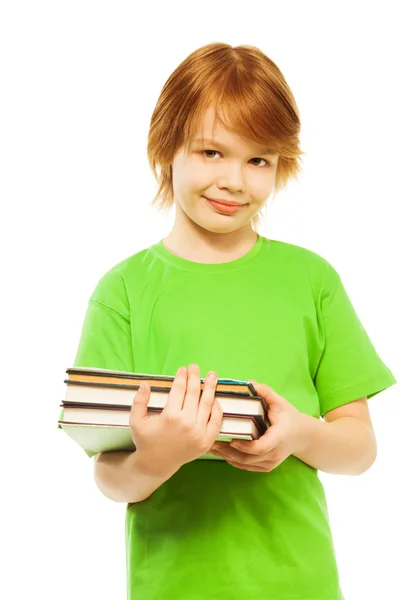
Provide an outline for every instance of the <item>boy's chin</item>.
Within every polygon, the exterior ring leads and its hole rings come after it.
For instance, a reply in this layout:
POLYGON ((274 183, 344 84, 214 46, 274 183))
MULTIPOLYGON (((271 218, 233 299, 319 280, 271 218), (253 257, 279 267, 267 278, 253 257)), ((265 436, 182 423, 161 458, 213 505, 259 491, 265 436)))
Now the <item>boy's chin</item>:
POLYGON ((207 231, 214 233, 225 234, 229 233, 233 233, 243 228, 245 229, 249 227, 251 228, 251 217, 249 220, 245 219, 244 221, 235 219, 229 219, 219 214, 218 218, 204 219, 199 219, 198 225, 207 231))

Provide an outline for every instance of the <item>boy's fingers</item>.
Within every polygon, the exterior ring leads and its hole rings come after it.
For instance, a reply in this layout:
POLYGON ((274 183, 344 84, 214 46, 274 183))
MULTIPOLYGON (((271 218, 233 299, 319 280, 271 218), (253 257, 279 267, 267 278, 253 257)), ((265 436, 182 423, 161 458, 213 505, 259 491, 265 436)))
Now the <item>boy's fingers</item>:
POLYGON ((199 401, 197 415, 197 424, 201 427, 207 427, 207 424, 210 418, 215 401, 215 394, 217 383, 217 374, 214 372, 210 372, 205 379, 203 390, 198 401, 199 401))
POLYGON ((150 390, 149 384, 146 382, 142 382, 137 392, 134 397, 131 409, 129 423, 130 424, 133 419, 136 420, 140 418, 146 417, 147 413, 147 407, 150 396, 149 392, 150 390))
POLYGON ((210 418, 207 425, 207 437, 210 443, 210 448, 215 441, 220 430, 223 418, 223 410, 218 400, 215 400, 212 407, 210 418))
POLYGON ((168 415, 176 415, 182 410, 188 385, 188 371, 187 367, 180 367, 177 371, 172 387, 168 395, 165 407, 163 409, 161 414, 168 415))

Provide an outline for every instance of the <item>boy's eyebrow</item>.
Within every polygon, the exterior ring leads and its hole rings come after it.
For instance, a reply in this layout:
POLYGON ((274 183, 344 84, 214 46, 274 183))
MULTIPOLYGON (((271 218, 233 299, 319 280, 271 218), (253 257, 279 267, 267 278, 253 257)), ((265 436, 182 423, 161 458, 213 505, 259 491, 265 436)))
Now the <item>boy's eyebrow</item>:
MULTIPOLYGON (((223 144, 214 140, 210 140, 201 138, 193 138, 192 143, 204 143, 208 144, 208 143, 212 144, 216 147, 222 148, 224 150, 229 150, 229 148, 223 144)), ((260 152, 258 153, 261 155, 269 155, 274 156, 279 153, 273 150, 274 149, 266 148, 262 148, 260 152)))

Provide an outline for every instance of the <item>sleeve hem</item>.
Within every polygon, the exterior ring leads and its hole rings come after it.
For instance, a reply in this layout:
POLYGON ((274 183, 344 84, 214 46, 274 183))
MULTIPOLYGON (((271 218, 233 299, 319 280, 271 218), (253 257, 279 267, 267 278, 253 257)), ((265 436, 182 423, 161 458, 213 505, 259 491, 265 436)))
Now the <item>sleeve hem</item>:
POLYGON ((387 389, 398 382, 390 372, 384 377, 380 377, 365 381, 343 389, 331 392, 324 397, 320 397, 320 404, 321 408, 320 412, 321 416, 338 407, 366 396, 368 399, 387 389))

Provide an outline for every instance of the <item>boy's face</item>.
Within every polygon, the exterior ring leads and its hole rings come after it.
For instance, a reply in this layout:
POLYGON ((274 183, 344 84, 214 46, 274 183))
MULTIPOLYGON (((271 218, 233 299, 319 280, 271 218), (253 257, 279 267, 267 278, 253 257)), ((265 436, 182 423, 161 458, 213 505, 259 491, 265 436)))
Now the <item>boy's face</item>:
POLYGON ((278 154, 268 154, 262 146, 232 134, 218 123, 212 135, 214 120, 214 109, 208 109, 203 118, 203 131, 204 141, 195 140, 188 155, 182 147, 175 155, 172 166, 173 185, 174 197, 177 209, 200 227, 213 232, 226 233, 248 226, 253 218, 264 206, 273 191, 275 176, 279 158, 278 154), (239 203, 240 208, 233 212, 227 212, 227 208, 208 202, 207 198, 214 200, 224 200, 239 203))

